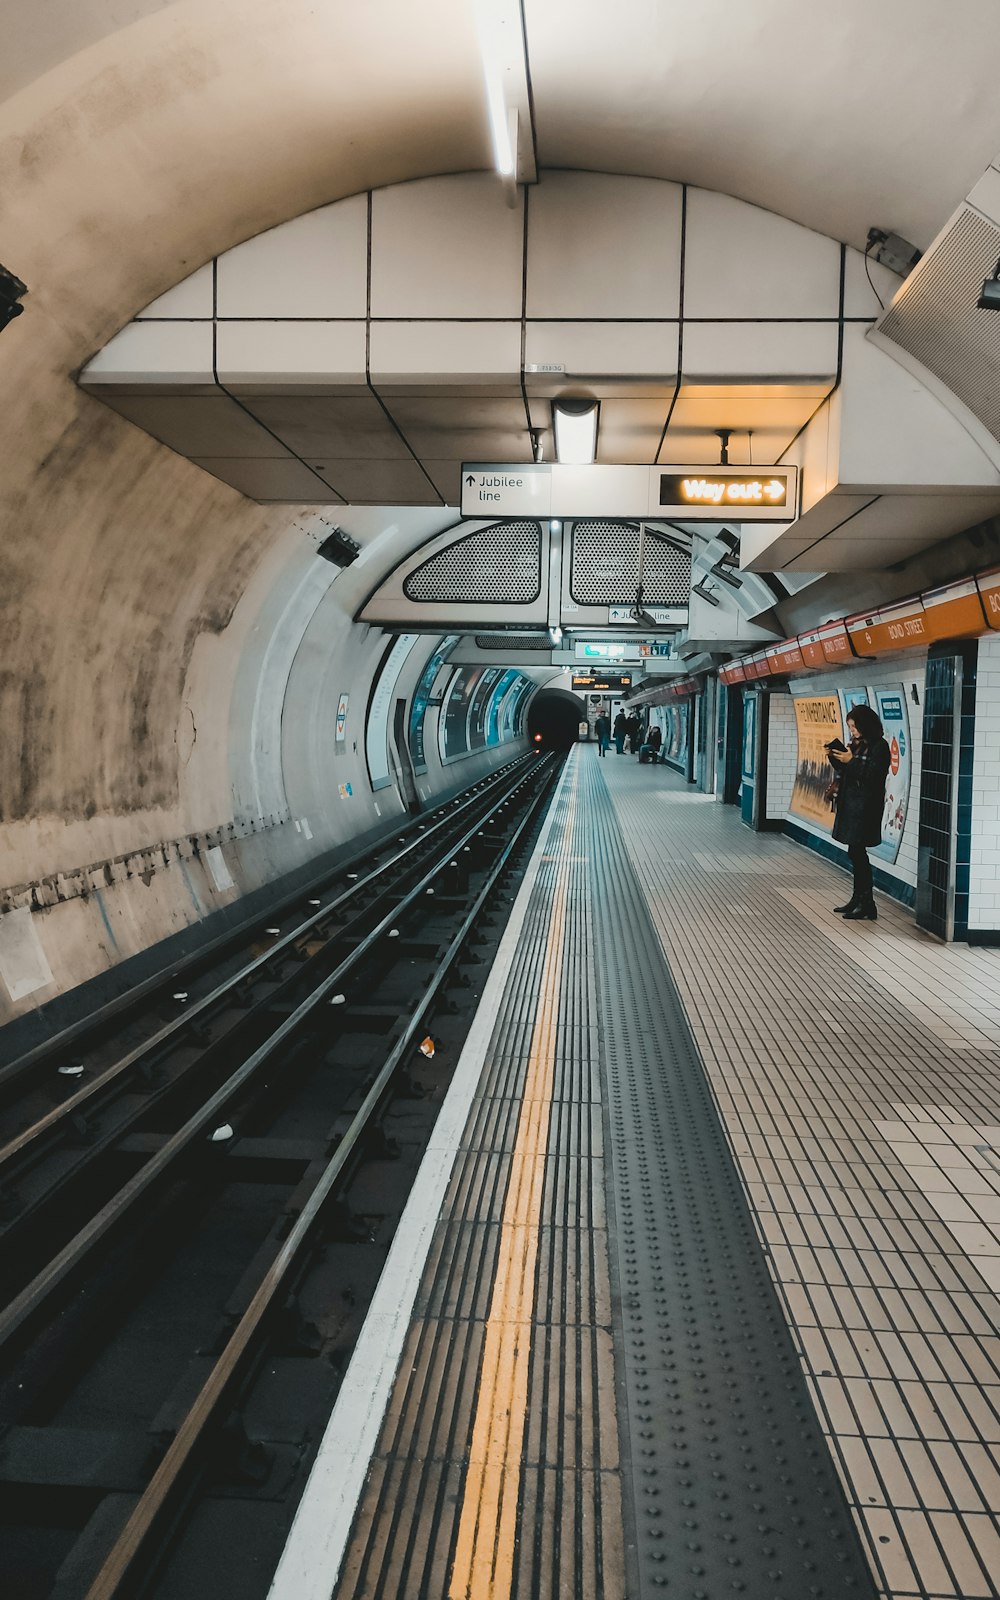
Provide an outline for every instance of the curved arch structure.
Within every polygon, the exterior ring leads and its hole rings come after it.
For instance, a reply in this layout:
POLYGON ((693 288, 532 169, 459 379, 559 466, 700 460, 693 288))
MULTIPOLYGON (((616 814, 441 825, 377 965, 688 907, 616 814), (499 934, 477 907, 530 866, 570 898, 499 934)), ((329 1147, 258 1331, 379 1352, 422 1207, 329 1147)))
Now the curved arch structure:
MULTIPOLYGON (((797 455, 814 494, 797 529, 742 553, 765 570, 835 570, 838 519, 872 503, 883 520, 907 487, 938 492, 914 549, 987 513, 998 493, 996 462, 962 413, 864 336, 876 312, 858 255, 870 224, 890 225, 924 248, 1000 146, 993 68, 1000 21, 988 0, 974 0, 962 31, 929 0, 872 8, 849 0, 828 16, 768 0, 738 18, 728 4, 599 7, 555 0, 525 6, 540 184, 509 213, 493 180, 477 38, 465 0, 268 3, 264 0, 55 0, 43 10, 11 0, 0 72, 0 233, 3 263, 29 285, 26 313, 0 335, 3 540, 0 808, 1 904, 31 926, 48 979, 2 1002, 0 1017, 31 1008, 179 932, 380 822, 353 731, 387 642, 378 624, 355 621, 362 606, 415 550, 451 528, 454 469, 471 442, 521 460, 533 407, 547 417, 553 367, 602 398, 608 460, 648 457, 669 416, 692 452, 711 448, 720 397, 763 442, 766 414, 782 416, 770 443, 797 455), (327 291, 313 272, 320 238, 345 262, 318 367, 275 304, 290 241, 311 242, 295 293, 327 291), (359 543, 358 560, 342 571, 317 557, 335 520, 359 543), (337 453, 315 453, 311 409, 338 421, 337 453), (171 335, 140 312, 164 295, 171 335), (83 371, 112 398, 114 411, 73 381, 83 371), (283 434, 293 398, 306 435, 283 434), (212 423, 184 441, 196 405, 212 423), (681 352, 680 235, 686 251, 681 352), (349 734, 335 738, 343 693, 349 734), (455 412, 469 424, 459 451, 455 412)), ((427 792, 458 783, 458 768, 436 766, 431 739, 427 792)), ((407 662, 412 695, 432 634, 407 662)), ((469 774, 498 758, 485 748, 463 764, 469 774)))

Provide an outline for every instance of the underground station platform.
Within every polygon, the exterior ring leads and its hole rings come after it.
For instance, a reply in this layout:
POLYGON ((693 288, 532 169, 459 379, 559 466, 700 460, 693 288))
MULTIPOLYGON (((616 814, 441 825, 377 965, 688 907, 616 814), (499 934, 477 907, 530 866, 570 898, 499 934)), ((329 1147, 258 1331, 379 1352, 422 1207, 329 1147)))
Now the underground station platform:
POLYGON ((996 1039, 1000 952, 938 945, 916 931, 907 910, 885 902, 878 923, 844 925, 831 908, 845 880, 835 867, 781 836, 757 836, 670 771, 575 749, 519 893, 464 1052, 272 1585, 271 1600, 373 1597, 678 1596, 690 1600, 997 1595, 1000 1491, 1000 1160, 1000 1088, 996 1039))

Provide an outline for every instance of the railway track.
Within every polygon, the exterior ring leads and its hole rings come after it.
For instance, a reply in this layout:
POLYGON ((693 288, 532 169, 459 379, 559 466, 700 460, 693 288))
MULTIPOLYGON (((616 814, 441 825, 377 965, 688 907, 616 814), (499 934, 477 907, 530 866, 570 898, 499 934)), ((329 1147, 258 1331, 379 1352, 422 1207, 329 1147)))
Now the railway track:
POLYGON ((402 838, 390 856, 306 899, 321 901, 254 945, 200 992, 157 1026, 130 1021, 145 1037, 116 1054, 105 1036, 62 1102, 26 1119, 39 1097, 40 1058, 7 1079, 27 1092, 7 1107, 14 1130, 0 1154, 0 1273, 5 1292, 0 1321, 0 1486, 0 1556, 19 1600, 111 1600, 111 1596, 263 1595, 316 1437, 330 1406, 476 1000, 477 942, 498 939, 514 876, 541 817, 558 764, 550 759, 521 762, 402 838), (233 1531, 247 1507, 255 1507, 251 1534, 233 1531))

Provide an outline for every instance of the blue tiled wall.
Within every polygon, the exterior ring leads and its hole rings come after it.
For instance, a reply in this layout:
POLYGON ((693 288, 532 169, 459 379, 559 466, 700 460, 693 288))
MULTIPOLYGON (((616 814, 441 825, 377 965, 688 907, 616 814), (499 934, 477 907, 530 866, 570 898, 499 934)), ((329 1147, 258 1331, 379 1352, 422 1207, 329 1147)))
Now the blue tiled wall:
POLYGON ((927 663, 923 718, 923 734, 918 847, 917 922, 931 932, 947 938, 949 894, 954 888, 954 938, 967 938, 968 930, 973 752, 974 746, 977 644, 971 641, 956 652, 953 645, 946 653, 931 654, 927 663), (958 788, 955 794, 955 695, 960 694, 958 788), (952 826, 957 828, 955 882, 950 884, 952 826))

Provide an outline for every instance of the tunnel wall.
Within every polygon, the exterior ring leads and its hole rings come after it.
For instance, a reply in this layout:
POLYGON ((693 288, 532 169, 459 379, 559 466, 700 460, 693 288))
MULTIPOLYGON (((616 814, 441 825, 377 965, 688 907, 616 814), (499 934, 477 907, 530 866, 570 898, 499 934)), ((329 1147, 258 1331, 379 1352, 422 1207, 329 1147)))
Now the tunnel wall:
MULTIPOLYGON (((348 622, 354 608, 336 602, 337 569, 316 560, 315 516, 307 507, 256 505, 218 483, 80 391, 73 376, 131 315, 212 255, 284 219, 365 187, 477 164, 488 155, 485 134, 469 136, 480 91, 466 70, 474 35, 457 27, 441 39, 441 68, 454 79, 453 118, 422 115, 433 92, 408 70, 425 32, 420 14, 400 8, 394 31, 408 69, 377 82, 344 72, 331 96, 329 63, 349 48, 375 60, 380 21, 354 12, 348 41, 343 19, 294 1, 278 11, 263 2, 117 6, 114 21, 156 12, 102 40, 103 6, 78 6, 80 54, 56 67, 42 18, 34 57, 13 40, 0 85, 16 91, 0 104, 0 260, 29 284, 25 314, 0 333, 0 545, 0 962, 0 1022, 121 968, 166 938, 179 939, 378 822, 360 781, 353 807, 327 807, 329 762, 307 768, 290 729, 316 730, 325 711, 319 681, 349 682, 352 700, 364 706, 379 639, 348 622), (296 26, 316 27, 329 47, 304 55, 296 26), (379 142, 357 137, 366 126, 383 129, 379 142)), ((493 756, 427 778, 427 789, 469 781, 493 756)))
MULTIPOLYGON (((111 798, 96 789, 90 818, 5 820, 3 867, 35 866, 36 876, 4 884, 0 934, 0 1025, 123 965, 143 976, 150 964, 135 959, 166 940, 161 959, 174 959, 242 913, 243 899, 256 908, 311 872, 395 825, 408 810, 395 780, 373 792, 367 769, 364 732, 369 696, 390 639, 381 630, 355 624, 337 597, 339 572, 302 541, 289 550, 279 541, 254 571, 225 628, 194 638, 172 738, 174 793, 170 804, 116 813, 111 798), (340 694, 350 696, 345 740, 335 738, 340 694)), ((443 768, 435 738, 428 736, 419 788, 423 802, 467 786, 523 748, 524 739, 476 752, 443 768)), ((132 711, 132 779, 141 791, 151 729, 135 731, 134 684, 123 662, 117 689, 132 711)), ((391 688, 408 702, 436 638, 421 636, 391 688)), ((96 1000, 122 985, 124 975, 92 990, 96 1000)))

